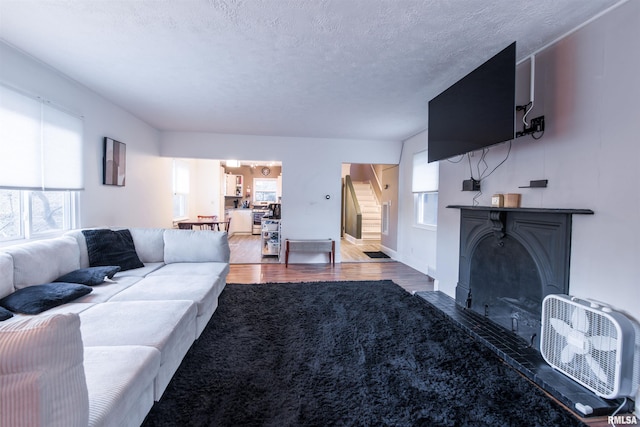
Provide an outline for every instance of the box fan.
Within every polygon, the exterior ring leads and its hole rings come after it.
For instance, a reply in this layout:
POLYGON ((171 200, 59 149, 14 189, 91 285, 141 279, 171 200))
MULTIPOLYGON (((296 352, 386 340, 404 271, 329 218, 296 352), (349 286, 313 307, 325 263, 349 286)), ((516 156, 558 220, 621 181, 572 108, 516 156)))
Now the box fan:
POLYGON ((541 351, 543 357, 551 366, 600 396, 609 399, 632 396, 635 394, 638 384, 636 365, 634 361, 634 352, 636 336, 635 326, 627 317, 605 306, 566 295, 551 294, 544 298, 542 306, 541 351))

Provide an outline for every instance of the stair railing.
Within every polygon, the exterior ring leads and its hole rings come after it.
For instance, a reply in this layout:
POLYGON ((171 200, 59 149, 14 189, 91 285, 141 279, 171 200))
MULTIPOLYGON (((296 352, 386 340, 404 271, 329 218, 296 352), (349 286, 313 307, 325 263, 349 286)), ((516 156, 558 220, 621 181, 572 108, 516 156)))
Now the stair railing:
POLYGON ((357 239, 361 239, 362 235, 362 213, 350 175, 345 175, 345 185, 346 189, 345 194, 345 233, 357 239))

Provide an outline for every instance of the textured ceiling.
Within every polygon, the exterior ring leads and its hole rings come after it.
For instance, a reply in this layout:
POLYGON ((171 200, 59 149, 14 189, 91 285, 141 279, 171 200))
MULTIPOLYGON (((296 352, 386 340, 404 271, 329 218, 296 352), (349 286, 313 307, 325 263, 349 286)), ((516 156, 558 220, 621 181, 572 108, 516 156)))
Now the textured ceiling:
POLYGON ((197 131, 242 134, 396 140, 408 138, 426 127, 428 100, 515 40, 519 60, 620 1, 616 0, 175 0, 0 0, 0 39, 64 73, 160 130, 197 131))

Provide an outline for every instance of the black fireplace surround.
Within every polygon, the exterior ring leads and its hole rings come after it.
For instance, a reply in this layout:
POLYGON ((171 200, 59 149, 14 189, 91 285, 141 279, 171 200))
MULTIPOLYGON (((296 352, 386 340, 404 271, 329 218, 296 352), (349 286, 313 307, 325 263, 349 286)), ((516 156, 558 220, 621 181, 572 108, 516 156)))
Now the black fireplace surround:
POLYGON ((461 209, 459 279, 456 289, 456 303, 487 317, 520 337, 524 345, 538 349, 542 301, 545 296, 558 293, 567 294, 569 290, 572 214, 594 214, 591 210, 573 209, 501 208, 452 205, 447 207, 461 209))

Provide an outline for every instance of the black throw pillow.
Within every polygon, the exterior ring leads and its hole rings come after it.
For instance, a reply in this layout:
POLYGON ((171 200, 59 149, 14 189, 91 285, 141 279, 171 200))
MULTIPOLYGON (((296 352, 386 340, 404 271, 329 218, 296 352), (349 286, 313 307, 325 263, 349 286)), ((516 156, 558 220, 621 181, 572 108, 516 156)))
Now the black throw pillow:
POLYGON ((120 270, 120 266, 101 266, 97 267, 82 268, 66 274, 56 279, 54 282, 62 282, 83 284, 89 286, 93 286, 101 284, 105 282, 105 278, 112 279, 115 274, 120 270))
POLYGON ((130 231, 126 229, 122 230, 97 229, 95 230, 81 230, 85 237, 88 251, 89 263, 91 267, 102 266, 119 266, 122 271, 144 267, 137 254, 130 231))
POLYGON ((37 314, 47 310, 74 300, 93 291, 91 287, 79 284, 69 283, 57 282, 45 284, 30 286, 18 290, 0 299, 0 306, 16 313, 31 314, 37 314))
POLYGON ((3 321, 13 317, 13 313, 2 307, 0 307, 0 321, 3 321))

